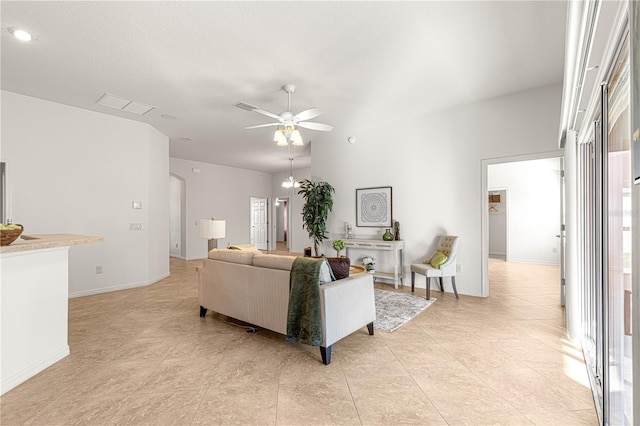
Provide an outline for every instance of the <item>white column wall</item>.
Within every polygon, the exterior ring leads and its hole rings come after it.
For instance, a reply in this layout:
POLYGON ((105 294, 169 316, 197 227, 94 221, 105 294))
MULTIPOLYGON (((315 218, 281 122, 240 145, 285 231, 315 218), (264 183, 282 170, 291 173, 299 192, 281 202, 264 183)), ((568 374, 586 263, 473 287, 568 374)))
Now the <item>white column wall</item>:
POLYGON ((72 248, 69 255, 69 284, 72 297, 150 284, 169 275, 168 224, 168 138, 146 124, 8 92, 1 91, 2 110, 2 159, 10 163, 11 183, 11 219, 25 226, 25 234, 70 233, 104 236, 104 243, 72 248), (143 231, 129 231, 129 223, 143 223, 143 231), (132 201, 142 201, 142 210, 132 209, 132 201), (103 274, 96 274, 96 266, 102 266, 103 274))

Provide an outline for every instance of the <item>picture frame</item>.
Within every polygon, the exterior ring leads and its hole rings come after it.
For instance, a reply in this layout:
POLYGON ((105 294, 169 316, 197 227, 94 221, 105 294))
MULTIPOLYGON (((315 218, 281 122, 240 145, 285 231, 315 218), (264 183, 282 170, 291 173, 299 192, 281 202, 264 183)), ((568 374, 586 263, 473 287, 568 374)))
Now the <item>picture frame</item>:
POLYGON ((356 226, 361 227, 381 227, 392 228, 392 186, 385 186, 383 187, 361 188, 356 190, 356 226))

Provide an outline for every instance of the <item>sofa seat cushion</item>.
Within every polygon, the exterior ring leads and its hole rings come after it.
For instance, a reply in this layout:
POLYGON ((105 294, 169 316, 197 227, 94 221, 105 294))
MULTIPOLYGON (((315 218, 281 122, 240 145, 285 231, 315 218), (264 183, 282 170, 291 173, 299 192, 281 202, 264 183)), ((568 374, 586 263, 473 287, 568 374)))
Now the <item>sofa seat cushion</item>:
POLYGON ((218 260, 233 263, 243 264, 248 265, 252 265, 254 256, 260 252, 256 251, 237 250, 227 249, 214 249, 209 251, 208 258, 214 260, 218 260))
POLYGON ((293 263, 296 258, 295 256, 291 256, 270 254, 256 254, 253 258, 253 265, 255 266, 273 269, 278 269, 290 271, 293 263))

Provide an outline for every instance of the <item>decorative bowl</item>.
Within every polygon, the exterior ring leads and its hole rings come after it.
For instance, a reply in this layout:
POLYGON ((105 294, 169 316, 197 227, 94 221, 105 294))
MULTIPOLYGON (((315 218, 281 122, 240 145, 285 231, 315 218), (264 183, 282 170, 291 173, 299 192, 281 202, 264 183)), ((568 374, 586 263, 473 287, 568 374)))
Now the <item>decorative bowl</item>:
POLYGON ((20 226, 20 229, 6 230, 0 230, 0 246, 7 246, 14 242, 22 233, 24 229, 22 225, 16 223, 16 225, 20 226))

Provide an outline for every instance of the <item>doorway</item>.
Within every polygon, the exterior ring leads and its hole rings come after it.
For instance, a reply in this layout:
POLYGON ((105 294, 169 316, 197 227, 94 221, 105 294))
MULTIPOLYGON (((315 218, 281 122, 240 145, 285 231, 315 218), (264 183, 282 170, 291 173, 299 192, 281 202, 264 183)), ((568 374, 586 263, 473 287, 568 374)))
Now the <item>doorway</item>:
MULTIPOLYGON (((490 222, 492 214, 500 214, 500 209, 504 209, 505 233, 504 258, 514 262, 550 265, 559 265, 562 257, 561 210, 561 161, 563 150, 546 153, 482 160, 482 272, 482 297, 489 297, 489 286, 488 263, 490 255, 490 222), (494 203, 490 203, 490 189, 495 190, 508 188, 508 198, 502 206, 493 198, 494 203), (490 211, 492 207, 499 212, 490 211)), ((558 277, 558 288, 560 289, 561 277, 558 277)))
POLYGON ((508 255, 508 203, 508 188, 491 188, 488 193, 489 211, 489 258, 509 261, 508 255))
POLYGON ((170 237, 169 241, 170 247, 170 256, 182 259, 186 259, 186 246, 185 241, 186 237, 185 232, 186 226, 186 211, 185 180, 177 175, 170 174, 169 186, 170 222, 170 237))
POLYGON ((251 243, 255 245, 258 250, 268 250, 268 199, 261 197, 250 197, 251 213, 251 243))
POLYGON ((289 214, 289 198, 275 198, 275 225, 274 239, 276 244, 274 249, 277 251, 290 251, 289 214))

